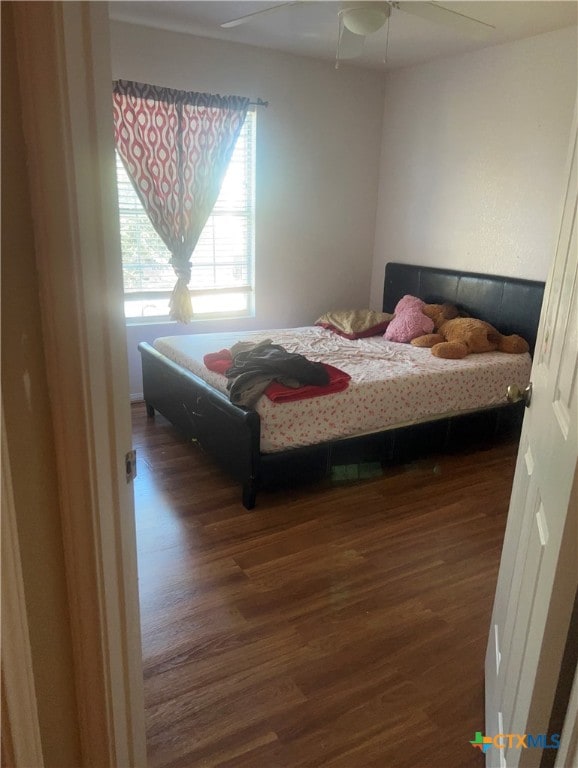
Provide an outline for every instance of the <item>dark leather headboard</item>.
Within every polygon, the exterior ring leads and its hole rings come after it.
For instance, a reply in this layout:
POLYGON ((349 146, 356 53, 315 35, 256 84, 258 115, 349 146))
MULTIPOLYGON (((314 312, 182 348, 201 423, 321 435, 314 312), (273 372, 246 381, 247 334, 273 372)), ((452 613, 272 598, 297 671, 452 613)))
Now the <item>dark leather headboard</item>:
POLYGON ((527 340, 532 351, 535 345, 545 284, 541 282, 476 273, 469 273, 446 269, 427 267, 390 262, 386 267, 383 307, 384 311, 392 312, 400 298, 407 294, 417 296, 429 303, 449 302, 465 310, 472 316, 489 322, 504 334, 517 333, 527 340))

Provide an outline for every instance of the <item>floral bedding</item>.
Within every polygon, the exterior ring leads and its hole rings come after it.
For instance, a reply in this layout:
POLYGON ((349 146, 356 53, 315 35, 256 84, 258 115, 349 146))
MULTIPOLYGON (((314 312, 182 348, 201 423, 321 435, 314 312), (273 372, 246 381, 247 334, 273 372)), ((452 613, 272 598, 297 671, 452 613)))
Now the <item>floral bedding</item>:
POLYGON ((513 355, 497 352, 469 356, 461 360, 447 360, 434 357, 430 350, 387 341, 380 336, 350 340, 320 326, 305 328, 222 334, 202 334, 158 338, 153 346, 167 357, 225 393, 227 380, 224 375, 209 371, 203 363, 203 355, 231 346, 239 340, 259 340, 269 338, 289 351, 301 353, 313 361, 326 363, 351 374, 350 386, 342 392, 296 402, 276 403, 262 396, 254 409, 261 415, 261 452, 270 453, 368 433, 503 404, 507 387, 511 382, 525 387, 530 378, 531 360, 529 354, 513 355))

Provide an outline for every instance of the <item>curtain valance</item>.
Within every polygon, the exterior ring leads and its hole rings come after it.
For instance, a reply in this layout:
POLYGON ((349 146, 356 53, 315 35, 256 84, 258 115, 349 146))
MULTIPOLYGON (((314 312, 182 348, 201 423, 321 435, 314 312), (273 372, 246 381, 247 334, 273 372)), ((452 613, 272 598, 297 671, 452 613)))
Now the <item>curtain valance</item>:
POLYGON ((170 104, 177 103, 208 108, 245 110, 249 103, 249 98, 232 95, 223 95, 180 90, 127 80, 115 80, 113 84, 113 93, 139 100, 145 99, 170 104))

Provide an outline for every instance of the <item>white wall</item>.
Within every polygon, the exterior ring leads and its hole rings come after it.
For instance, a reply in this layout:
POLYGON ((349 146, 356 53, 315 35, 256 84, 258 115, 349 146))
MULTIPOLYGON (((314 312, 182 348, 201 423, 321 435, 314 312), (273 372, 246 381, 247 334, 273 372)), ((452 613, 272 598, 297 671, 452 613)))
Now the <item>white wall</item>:
POLYGON ((387 75, 376 238, 371 293, 372 307, 381 307, 385 263, 395 261, 545 280, 554 252, 571 120, 576 92, 576 28, 574 27, 392 73, 387 75))
POLYGON ((311 323, 327 309, 348 306, 367 306, 373 254, 383 107, 383 75, 344 66, 337 72, 331 63, 236 44, 111 22, 112 76, 182 89, 260 97, 269 101, 269 107, 257 112, 256 227, 256 318, 242 321, 199 322, 186 327, 169 324, 127 327, 132 394, 141 392, 139 356, 135 348, 139 340, 151 340, 161 335, 229 329, 287 327, 311 323))

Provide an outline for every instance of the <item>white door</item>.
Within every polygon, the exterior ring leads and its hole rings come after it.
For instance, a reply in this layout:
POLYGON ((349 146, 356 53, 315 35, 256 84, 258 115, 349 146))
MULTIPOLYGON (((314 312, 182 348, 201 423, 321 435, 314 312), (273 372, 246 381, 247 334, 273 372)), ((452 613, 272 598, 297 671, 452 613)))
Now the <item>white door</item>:
POLYGON ((578 393, 577 370, 578 344, 578 304, 576 219, 577 199, 577 145, 574 131, 567 189, 555 260, 547 283, 532 373, 533 391, 530 404, 525 413, 486 656, 486 737, 495 737, 493 743, 486 743, 486 764, 491 767, 538 766, 542 755, 538 736, 547 732, 568 625, 578 582, 578 512, 571 498, 578 457, 578 393), (516 734, 530 734, 533 738, 520 743, 516 734))

